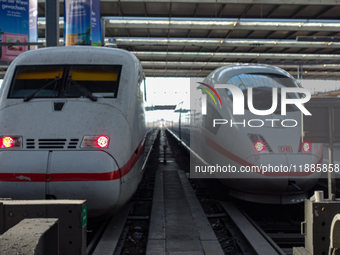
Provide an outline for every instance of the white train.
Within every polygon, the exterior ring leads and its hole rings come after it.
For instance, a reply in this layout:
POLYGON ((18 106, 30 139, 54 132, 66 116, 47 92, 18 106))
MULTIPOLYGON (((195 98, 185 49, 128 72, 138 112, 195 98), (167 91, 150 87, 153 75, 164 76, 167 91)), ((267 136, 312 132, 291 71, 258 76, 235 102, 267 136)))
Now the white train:
POLYGON ((86 199, 90 218, 117 210, 128 201, 135 191, 142 177, 147 145, 147 135, 145 124, 144 99, 144 74, 140 62, 135 56, 124 50, 95 47, 76 46, 40 49, 23 53, 12 62, 4 78, 0 94, 0 197, 16 199, 43 199, 47 198, 66 199, 86 199))
MULTIPOLYGON (((167 128, 186 144, 194 153, 211 165, 214 172, 218 170, 222 173, 200 175, 208 170, 202 166, 191 170, 192 176, 200 177, 217 177, 224 184, 228 186, 230 195, 247 201, 270 203, 295 203, 303 201, 308 190, 315 185, 321 173, 308 171, 311 166, 322 162, 322 145, 309 143, 301 140, 301 110, 292 104, 287 104, 287 110, 286 115, 281 114, 281 89, 300 88, 294 78, 285 71, 276 67, 265 65, 257 65, 245 64, 218 68, 206 77, 202 83, 196 83, 195 87, 201 88, 191 90, 190 108, 182 103, 177 106, 173 120, 167 123, 167 128), (247 88, 252 88, 253 107, 260 111, 271 109, 272 103, 272 91, 278 89, 278 98, 277 107, 273 113, 260 116, 252 113, 247 103, 247 88), (216 84, 227 84, 236 86, 244 94, 244 104, 238 106, 238 111, 245 114, 239 115, 234 114, 233 103, 236 97, 228 88, 217 88, 216 84), (225 167, 223 172, 218 167, 225 167), (202 88, 205 92, 201 92, 202 88)), ((287 93, 287 98, 300 100, 302 95, 295 93, 287 93)))

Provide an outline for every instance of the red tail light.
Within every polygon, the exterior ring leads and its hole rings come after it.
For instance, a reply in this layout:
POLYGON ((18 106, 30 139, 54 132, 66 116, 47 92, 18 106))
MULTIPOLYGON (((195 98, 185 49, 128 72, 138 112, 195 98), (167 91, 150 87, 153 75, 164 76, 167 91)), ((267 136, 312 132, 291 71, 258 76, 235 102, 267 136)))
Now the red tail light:
POLYGON ((305 142, 302 144, 302 148, 303 152, 310 152, 311 150, 311 144, 307 142, 305 142))
POLYGON ((21 147, 21 137, 14 137, 8 136, 4 136, 0 138, 0 148, 8 148, 17 147, 21 147))
POLYGON ((101 135, 102 136, 85 136, 81 145, 82 148, 86 147, 99 148, 108 148, 109 144, 109 138, 110 137, 101 135))
POLYGON ((256 151, 259 152, 265 151, 266 149, 266 148, 263 142, 259 141, 257 142, 256 142, 254 146, 256 151))
POLYGON ((6 136, 7 137, 2 137, 1 140, 1 147, 8 148, 10 148, 14 146, 14 139, 12 137, 6 136))
POLYGON ((98 147, 105 148, 108 146, 109 141, 108 137, 104 136, 99 136, 101 137, 98 137, 96 141, 97 141, 97 143, 98 147))

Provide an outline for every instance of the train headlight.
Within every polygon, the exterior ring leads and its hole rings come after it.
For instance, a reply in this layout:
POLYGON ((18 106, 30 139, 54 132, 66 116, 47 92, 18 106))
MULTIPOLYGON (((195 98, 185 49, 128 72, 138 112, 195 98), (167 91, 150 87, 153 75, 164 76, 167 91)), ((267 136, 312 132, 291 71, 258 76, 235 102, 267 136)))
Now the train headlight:
POLYGON ((258 134, 248 134, 248 136, 252 143, 256 151, 256 152, 267 153, 273 153, 273 152, 269 145, 266 141, 264 137, 262 135, 258 134))
POLYGON ((109 137, 107 136, 102 135, 100 136, 85 136, 82 142, 81 146, 82 148, 86 147, 99 148, 108 148, 109 144, 109 137))
POLYGON ((302 151, 305 152, 310 152, 311 150, 311 143, 305 142, 302 144, 302 151))
POLYGON ((254 146, 256 151, 259 152, 265 151, 266 149, 266 148, 263 142, 259 141, 257 142, 256 142, 254 146))
POLYGON ((22 145, 22 138, 17 136, 4 136, 0 137, 0 148, 6 148, 21 147, 22 145))

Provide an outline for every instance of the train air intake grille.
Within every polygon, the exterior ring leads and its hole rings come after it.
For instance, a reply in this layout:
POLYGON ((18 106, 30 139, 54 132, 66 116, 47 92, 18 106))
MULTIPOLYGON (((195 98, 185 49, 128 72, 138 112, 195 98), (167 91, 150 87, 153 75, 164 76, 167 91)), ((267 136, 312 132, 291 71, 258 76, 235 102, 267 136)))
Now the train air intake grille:
POLYGON ((79 139, 70 139, 68 146, 68 149, 72 149, 77 148, 78 143, 79 139))
POLYGON ((26 139, 26 148, 29 149, 35 149, 35 140, 33 139, 26 139))
POLYGON ((79 139, 38 139, 38 142, 36 143, 35 139, 26 139, 26 149, 34 149, 38 148, 39 149, 76 149, 78 145, 79 139))
POLYGON ((66 143, 66 139, 38 139, 39 149, 63 149, 66 143))

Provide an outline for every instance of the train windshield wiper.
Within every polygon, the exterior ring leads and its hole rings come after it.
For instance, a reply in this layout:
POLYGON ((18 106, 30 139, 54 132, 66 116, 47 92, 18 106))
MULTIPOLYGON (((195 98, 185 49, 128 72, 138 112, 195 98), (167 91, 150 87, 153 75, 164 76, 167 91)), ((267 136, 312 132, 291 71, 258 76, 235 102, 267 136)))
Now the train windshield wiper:
POLYGON ((55 83, 57 83, 59 80, 60 72, 59 75, 55 77, 52 81, 48 82, 47 84, 38 89, 28 96, 24 98, 24 102, 28 102, 30 100, 40 91, 46 88, 52 84, 55 83))
POLYGON ((69 82, 74 85, 87 97, 91 100, 93 101, 97 101, 97 97, 93 96, 92 93, 83 86, 78 83, 77 82, 73 80, 71 76, 69 76, 68 79, 69 82))

